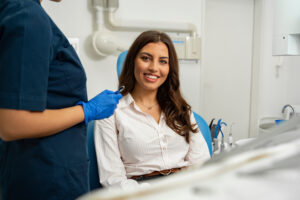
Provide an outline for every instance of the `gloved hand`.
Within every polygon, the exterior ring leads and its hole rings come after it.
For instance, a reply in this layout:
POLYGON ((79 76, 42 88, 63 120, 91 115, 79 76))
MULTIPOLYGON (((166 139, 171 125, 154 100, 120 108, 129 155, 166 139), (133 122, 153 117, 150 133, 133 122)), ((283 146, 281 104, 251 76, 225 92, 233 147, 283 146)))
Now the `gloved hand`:
POLYGON ((78 105, 82 105, 83 107, 85 118, 85 124, 86 124, 90 121, 94 120, 107 118, 110 117, 113 113, 122 96, 119 92, 115 92, 107 90, 105 90, 90 100, 91 101, 85 102, 81 101, 76 104, 78 105))

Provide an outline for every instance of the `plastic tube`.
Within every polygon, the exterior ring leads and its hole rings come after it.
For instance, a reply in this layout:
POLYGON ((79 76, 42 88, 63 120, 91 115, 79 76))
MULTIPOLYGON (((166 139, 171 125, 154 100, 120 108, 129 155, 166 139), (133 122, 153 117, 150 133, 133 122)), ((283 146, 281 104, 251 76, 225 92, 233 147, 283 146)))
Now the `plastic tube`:
POLYGON ((151 29, 154 29, 162 31, 171 32, 189 33, 192 37, 196 36, 197 29, 195 25, 190 23, 171 22, 163 21, 156 21, 136 20, 126 20, 128 21, 122 20, 116 20, 115 18, 114 11, 110 10, 106 10, 105 12, 107 15, 107 21, 111 27, 119 30, 126 31, 143 31, 151 29))

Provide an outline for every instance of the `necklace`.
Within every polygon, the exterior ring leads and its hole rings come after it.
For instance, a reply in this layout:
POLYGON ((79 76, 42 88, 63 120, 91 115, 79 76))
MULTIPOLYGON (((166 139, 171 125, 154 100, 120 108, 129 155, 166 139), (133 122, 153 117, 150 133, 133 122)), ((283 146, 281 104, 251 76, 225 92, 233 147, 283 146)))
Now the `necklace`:
POLYGON ((159 104, 157 103, 156 103, 150 106, 147 106, 141 103, 138 103, 141 105, 149 110, 150 110, 157 105, 159 104))

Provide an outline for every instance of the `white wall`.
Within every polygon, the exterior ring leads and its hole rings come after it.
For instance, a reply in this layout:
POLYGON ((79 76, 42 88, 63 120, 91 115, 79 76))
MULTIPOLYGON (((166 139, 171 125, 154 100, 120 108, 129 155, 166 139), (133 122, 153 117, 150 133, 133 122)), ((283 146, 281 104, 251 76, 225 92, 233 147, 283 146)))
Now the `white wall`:
MULTIPOLYGON (((277 113, 281 111, 281 107, 286 104, 300 105, 300 92, 299 88, 300 82, 299 76, 300 72, 300 56, 280 56, 282 57, 275 56, 273 59, 281 60, 281 66, 279 70, 281 74, 277 74, 276 78, 282 78, 278 80, 278 81, 283 88, 281 92, 273 88, 272 92, 281 95, 282 95, 279 107, 273 107, 276 109, 277 113)), ((274 1, 266 0, 266 5, 270 4, 274 7, 272 15, 269 20, 271 21, 273 25, 272 32, 273 38, 279 35, 298 34, 298 38, 300 35, 300 0, 276 0, 274 1)), ((300 44, 298 41, 298 48, 300 44)), ((274 65, 270 67, 274 68, 274 65)), ((274 46, 274 43, 271 44, 274 46)), ((268 59, 268 57, 265 58, 268 59)))
MULTIPOLYGON (((255 69, 254 78, 253 99, 252 106, 254 111, 253 111, 251 116, 252 120, 251 121, 252 128, 250 135, 254 137, 259 134, 258 129, 260 120, 266 117, 280 117, 282 116, 281 112, 282 108, 285 104, 289 104, 300 105, 300 95, 299 88, 300 82, 299 78, 300 70, 300 56, 272 56, 273 36, 283 34, 285 29, 290 29, 278 24, 282 20, 278 20, 278 16, 275 15, 274 9, 275 9, 274 0, 255 0, 257 12, 256 13, 257 20, 255 24, 254 47, 255 45, 254 51, 253 68, 255 69), (278 27, 282 27, 282 29, 278 29, 278 27)), ((289 16, 294 15, 291 12, 289 16)), ((289 24, 292 22, 288 22, 285 24, 289 24)), ((286 3, 288 1, 281 1, 286 3)), ((292 3, 290 6, 294 6, 292 3)))
MULTIPOLYGON (((274 32, 274 25, 277 32, 278 27, 277 24, 273 24, 274 16, 274 0, 207 0, 205 10, 206 12, 204 20, 204 43, 202 65, 202 83, 201 99, 202 105, 201 110, 204 116, 207 120, 216 117, 220 117, 225 121, 230 123, 234 121, 233 133, 236 140, 250 136, 255 138, 259 133, 259 120, 264 117, 275 116, 281 116, 281 109, 286 104, 291 104, 300 105, 300 94, 299 89, 300 81, 299 77, 300 71, 300 56, 294 56, 280 57, 272 56, 272 43, 274 32)), ((289 13, 289 17, 293 16, 297 18, 299 12, 295 13, 289 13)), ((300 23, 292 17, 292 21, 287 23, 300 23)), ((295 2, 297 0, 289 0, 289 2, 295 2)), ((278 1, 287 2, 284 0, 276 0, 278 1)), ((292 7, 296 5, 291 3, 292 7)))
POLYGON ((249 122, 250 96, 251 78, 252 56, 253 17, 254 5, 253 0, 206 0, 206 12, 204 20, 204 37, 205 42, 203 50, 203 62, 202 81, 203 86, 202 97, 202 113, 207 120, 214 118, 221 118, 230 125, 234 122, 233 128, 234 140, 248 137, 249 122))
MULTIPOLYGON (((95 14, 92 5, 92 0, 64 0, 58 4, 47 0, 43 0, 42 5, 48 13, 65 34, 68 37, 76 37, 80 39, 80 51, 79 55, 86 72, 88 81, 87 80, 88 94, 89 98, 91 98, 104 89, 116 90, 118 83, 116 69, 117 56, 101 57, 96 55, 92 49, 91 40, 91 36, 96 27, 95 24, 95 14)), ((120 19, 133 20, 154 20, 188 22, 196 25, 199 35, 201 32, 202 0, 189 0, 187 5, 186 1, 176 0, 154 0, 150 1, 144 0, 120 0, 119 3, 120 6, 116 13, 116 17, 120 19)), ((200 108, 200 63, 193 62, 188 64, 180 63, 180 76, 183 95, 192 106, 194 111, 199 112, 200 108)), ((133 32, 114 32, 114 34, 120 38, 122 42, 129 46, 139 33, 133 32)), ((174 35, 172 32, 170 35, 174 35)))
POLYGON ((275 66, 282 62, 279 57, 272 56, 272 51, 273 29, 273 12, 274 6, 272 1, 266 0, 268 1, 264 1, 263 8, 264 15, 262 17, 263 22, 264 20, 264 25, 261 29, 261 33, 263 34, 262 45, 261 47, 262 51, 261 50, 262 55, 260 68, 261 68, 260 80, 259 107, 259 119, 263 117, 274 116, 278 116, 280 112, 285 100, 285 79, 286 69, 282 66, 278 68, 275 66))
POLYGON ((300 56, 292 56, 286 58, 285 64, 284 66, 287 71, 286 76, 286 98, 284 102, 286 104, 300 105, 300 88, 299 90, 300 84, 300 77, 299 79, 300 73, 300 56))
POLYGON ((260 49, 256 50, 261 52, 260 61, 257 63, 260 69, 259 74, 259 87, 256 89, 259 90, 258 101, 258 111, 257 124, 261 118, 272 116, 272 117, 281 116, 282 107, 286 104, 300 104, 300 95, 298 87, 300 83, 298 76, 300 73, 300 56, 272 56, 273 36, 276 35, 274 29, 277 33, 278 29, 273 27, 278 27, 276 19, 274 22, 274 0, 263 0, 261 4, 261 15, 260 19, 262 23, 260 27, 255 27, 260 29, 261 39, 260 49))

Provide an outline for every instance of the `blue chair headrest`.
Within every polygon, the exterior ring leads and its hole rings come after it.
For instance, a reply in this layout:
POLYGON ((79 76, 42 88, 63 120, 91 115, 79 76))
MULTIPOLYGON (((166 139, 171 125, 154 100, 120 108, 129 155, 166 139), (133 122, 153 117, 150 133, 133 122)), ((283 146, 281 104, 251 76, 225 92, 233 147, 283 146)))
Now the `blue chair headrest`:
POLYGON ((120 77, 123 67, 128 51, 127 49, 126 51, 124 51, 118 56, 117 63, 117 70, 118 78, 120 77))

